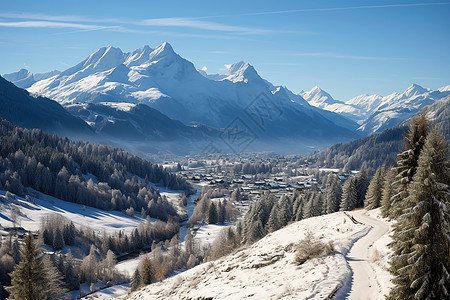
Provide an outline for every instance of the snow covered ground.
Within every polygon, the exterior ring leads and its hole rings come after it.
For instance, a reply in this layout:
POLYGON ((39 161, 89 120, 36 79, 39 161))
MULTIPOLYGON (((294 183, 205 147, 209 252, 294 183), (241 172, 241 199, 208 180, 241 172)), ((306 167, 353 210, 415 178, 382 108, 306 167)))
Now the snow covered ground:
MULTIPOLYGON (((363 242, 365 249, 371 248, 368 257, 374 260, 373 265, 378 282, 383 286, 389 279, 381 280, 377 276, 384 276, 383 263, 378 261, 386 258, 376 258, 375 247, 381 256, 387 252, 386 247, 388 231, 372 231, 372 225, 354 224, 341 212, 332 214, 321 216, 299 221, 269 235, 249 247, 240 249, 234 253, 216 261, 206 263, 167 279, 162 282, 152 284, 132 294, 130 299, 173 299, 211 297, 215 299, 324 299, 332 295, 341 288, 344 290, 351 285, 353 272, 347 260, 350 255, 349 251, 357 240, 366 241, 363 237, 374 232, 377 238, 368 238, 372 245, 363 242), (295 265, 295 247, 305 236, 308 231, 313 232, 314 236, 325 243, 332 241, 334 245, 334 251, 328 256, 310 259, 300 266, 295 265)), ((387 223, 383 220, 378 221, 372 217, 364 215, 365 210, 357 212, 349 212, 364 221, 375 223, 387 223)), ((382 286, 381 290, 386 292, 386 287, 382 286)), ((377 211, 369 213, 376 215, 377 211)))
MULTIPOLYGON (((20 214, 17 224, 28 230, 35 231, 39 230, 42 218, 54 214, 60 214, 72 221, 77 226, 85 226, 101 233, 105 232, 111 234, 120 230, 128 233, 138 226, 140 222, 145 221, 139 217, 128 217, 125 213, 117 211, 105 211, 95 208, 74 203, 67 202, 41 193, 36 192, 34 197, 30 197, 35 203, 29 202, 22 198, 17 196, 12 205, 20 209, 20 214)), ((0 191, 0 224, 4 227, 12 227, 11 218, 11 201, 5 198, 5 191, 0 191)))
POLYGON ((358 221, 370 226, 370 231, 353 245, 346 257, 352 271, 352 280, 347 283, 336 295, 337 299, 346 298, 344 299, 369 300, 384 299, 391 286, 391 275, 387 270, 388 264, 389 250, 387 245, 390 241, 389 233, 390 231, 390 226, 386 221, 381 219, 379 215, 379 209, 372 211, 360 210, 349 213, 358 221))

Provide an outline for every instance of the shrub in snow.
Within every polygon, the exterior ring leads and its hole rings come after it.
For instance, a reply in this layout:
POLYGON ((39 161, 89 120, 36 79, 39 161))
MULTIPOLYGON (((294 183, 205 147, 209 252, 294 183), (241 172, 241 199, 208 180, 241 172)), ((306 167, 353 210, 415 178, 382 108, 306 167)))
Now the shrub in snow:
POLYGON ((333 246, 332 241, 326 244, 314 237, 311 231, 308 230, 305 238, 298 243, 296 250, 295 261, 299 266, 308 260, 308 259, 327 255, 333 251, 333 246))

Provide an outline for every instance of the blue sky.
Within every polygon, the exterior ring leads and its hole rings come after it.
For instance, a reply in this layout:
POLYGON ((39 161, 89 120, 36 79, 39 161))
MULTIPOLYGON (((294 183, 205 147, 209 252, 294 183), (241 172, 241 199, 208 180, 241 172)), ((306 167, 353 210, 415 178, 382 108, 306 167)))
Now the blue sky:
POLYGON ((262 77, 278 85, 285 85, 293 91, 308 90, 317 85, 330 93, 337 99, 346 100, 363 93, 384 95, 406 89, 412 82, 434 89, 450 84, 450 2, 442 1, 311 1, 114 1, 66 1, 41 1, 3 1, 0 13, 0 74, 10 73, 25 67, 34 73, 66 69, 74 65, 102 46, 110 45, 121 48, 125 53, 146 44, 155 47, 165 41, 169 42, 178 54, 193 62, 198 69, 206 67, 208 73, 224 73, 226 64, 242 60, 251 63, 262 77))

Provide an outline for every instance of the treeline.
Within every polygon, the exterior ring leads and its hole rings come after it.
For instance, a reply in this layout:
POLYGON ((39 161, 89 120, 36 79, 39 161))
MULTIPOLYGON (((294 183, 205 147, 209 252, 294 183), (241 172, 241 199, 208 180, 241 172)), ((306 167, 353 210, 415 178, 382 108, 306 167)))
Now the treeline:
POLYGON ((211 199, 224 197, 225 195, 229 195, 229 191, 225 189, 218 188, 214 189, 207 186, 203 186, 202 193, 196 200, 196 204, 192 215, 188 221, 188 225, 192 226, 198 222, 204 221, 209 224, 223 224, 227 221, 234 221, 237 215, 236 210, 232 203, 237 200, 235 195, 230 197, 230 202, 225 199, 217 199, 213 200, 211 199))
POLYGON ((147 161, 118 148, 84 142, 73 142, 66 138, 60 138, 55 135, 49 135, 37 129, 21 129, 2 119, 0 123, 0 189, 5 189, 21 196, 25 194, 24 187, 30 187, 41 192, 64 200, 107 210, 122 210, 132 208, 136 211, 145 210, 146 214, 152 217, 167 220, 170 215, 176 216, 176 212, 171 206, 149 182, 175 189, 188 191, 192 188, 186 180, 165 170, 160 166, 147 161))
POLYGON ((449 227, 450 215, 449 209, 450 203, 450 166, 448 145, 440 128, 435 126, 430 133, 424 113, 420 117, 413 119, 408 132, 405 136, 403 149, 398 155, 396 167, 390 169, 382 168, 378 169, 370 184, 365 206, 369 209, 381 206, 383 216, 396 220, 394 227, 393 240, 390 246, 393 252, 390 263, 390 271, 393 276, 394 286, 386 299, 450 299, 450 242, 449 227))
MULTIPOLYGON (((135 251, 153 248, 160 242, 169 241, 173 238, 177 239, 179 228, 178 220, 170 217, 168 222, 157 220, 153 222, 148 221, 142 223, 129 234, 120 231, 114 234, 99 234, 88 228, 76 228, 72 222, 63 216, 55 214, 43 218, 39 232, 38 243, 35 242, 37 256, 43 256, 42 250, 37 245, 43 245, 48 250, 58 250, 69 249, 68 254, 64 255, 59 252, 51 255, 45 254, 48 266, 56 268, 56 275, 61 281, 60 286, 66 290, 78 290, 81 283, 91 284, 99 282, 123 283, 129 280, 115 269, 116 257, 135 251)), ((21 261, 21 254, 19 240, 10 235, 4 242, 0 241, 0 299, 3 299, 2 294, 6 295, 6 291, 2 291, 1 286, 6 287, 11 285, 10 273, 18 267, 21 261)))

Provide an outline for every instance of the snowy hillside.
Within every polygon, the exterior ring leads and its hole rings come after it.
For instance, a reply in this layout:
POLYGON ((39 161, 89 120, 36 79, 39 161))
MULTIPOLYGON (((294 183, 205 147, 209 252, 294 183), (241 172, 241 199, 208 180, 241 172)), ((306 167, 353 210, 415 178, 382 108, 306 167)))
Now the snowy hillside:
POLYGON ((354 130, 357 126, 354 122, 338 114, 326 112, 311 106, 299 96, 285 89, 277 91, 271 89, 271 85, 264 81, 250 64, 241 61, 230 66, 224 76, 210 76, 197 70, 192 63, 176 54, 170 44, 164 43, 153 49, 146 45, 130 53, 123 53, 120 49, 109 46, 99 49, 77 65, 55 76, 34 83, 28 90, 33 93, 50 97, 65 105, 77 103, 122 102, 145 104, 160 111, 170 117, 185 123, 196 122, 217 128, 227 127, 237 116, 259 137, 270 139, 274 137, 285 137, 299 142, 302 137, 316 140, 318 145, 330 144, 334 141, 346 140, 356 137, 354 130), (265 115, 255 115, 256 106, 269 108, 265 115))
POLYGON ((306 219, 292 224, 269 235, 247 248, 243 248, 230 255, 216 261, 205 263, 158 283, 152 284, 132 294, 128 299, 174 299, 187 298, 204 299, 208 298, 219 299, 324 299, 335 294, 342 298, 347 297, 358 299, 368 292, 366 299, 375 299, 389 290, 389 275, 385 269, 388 255, 386 245, 389 241, 388 234, 389 228, 386 222, 378 217, 379 210, 371 211, 368 217, 365 210, 356 212, 350 212, 358 221, 371 222, 366 225, 353 223, 342 212, 306 219), (294 263, 296 245, 305 238, 308 231, 324 243, 333 242, 334 251, 327 256, 310 259, 299 266, 294 263), (366 273, 357 266, 348 263, 350 259, 359 260, 371 270, 366 273), (369 287, 372 282, 362 280, 359 284, 352 283, 355 271, 362 278, 372 278, 374 285, 369 287), (357 243, 362 250, 349 251, 357 243))
POLYGON ((11 215, 11 208, 15 207, 20 211, 17 224, 27 230, 36 231, 40 229, 42 218, 55 214, 60 214, 72 221, 76 226, 83 227, 88 227, 101 234, 105 232, 111 234, 121 231, 129 233, 145 220, 138 217, 129 217, 124 212, 112 211, 106 211, 95 208, 74 203, 67 202, 41 193, 35 192, 34 196, 30 197, 31 201, 26 201, 23 197, 15 196, 15 200, 11 201, 5 197, 5 191, 0 191, 0 225, 4 227, 12 227, 12 222, 9 216, 11 215))

